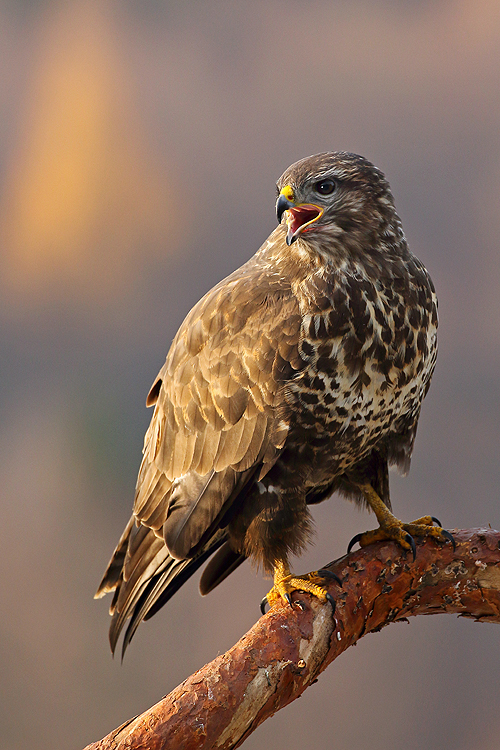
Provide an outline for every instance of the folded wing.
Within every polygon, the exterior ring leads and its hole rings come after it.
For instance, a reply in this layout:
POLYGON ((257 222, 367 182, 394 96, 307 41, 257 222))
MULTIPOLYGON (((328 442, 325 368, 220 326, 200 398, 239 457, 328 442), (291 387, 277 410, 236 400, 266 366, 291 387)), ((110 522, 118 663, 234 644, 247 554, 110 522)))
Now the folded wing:
POLYGON ((268 471, 282 450, 289 427, 279 407, 285 383, 303 366, 298 353, 300 318, 297 302, 289 286, 275 275, 270 278, 255 258, 209 292, 186 317, 173 342, 164 365, 149 394, 147 404, 156 407, 146 436, 132 517, 116 549, 96 596, 115 590, 111 611, 113 616, 110 635, 113 650, 127 618, 132 617, 124 643, 125 648, 140 621, 152 615, 213 552, 220 548, 216 576, 205 575, 205 594, 245 559, 227 544, 226 523, 237 502, 244 502, 245 488, 268 471))

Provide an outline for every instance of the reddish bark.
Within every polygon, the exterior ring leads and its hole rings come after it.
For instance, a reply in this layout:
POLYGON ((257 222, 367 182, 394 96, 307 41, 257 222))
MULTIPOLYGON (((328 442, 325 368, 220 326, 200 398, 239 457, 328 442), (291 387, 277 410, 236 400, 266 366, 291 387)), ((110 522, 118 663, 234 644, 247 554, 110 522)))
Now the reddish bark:
POLYGON ((102 740, 88 746, 85 750, 165 750, 172 747, 187 750, 238 747, 259 724, 299 696, 334 659, 365 634, 379 630, 391 622, 422 614, 456 613, 482 621, 500 622, 500 532, 489 529, 453 531, 457 546, 455 553, 450 544, 440 546, 432 540, 417 542, 416 562, 393 543, 379 543, 344 557, 327 566, 343 580, 343 588, 332 582, 329 588, 338 605, 333 618, 330 603, 323 604, 298 590, 293 596, 295 607, 279 606, 261 618, 235 646, 191 676, 153 707, 114 731, 102 740))

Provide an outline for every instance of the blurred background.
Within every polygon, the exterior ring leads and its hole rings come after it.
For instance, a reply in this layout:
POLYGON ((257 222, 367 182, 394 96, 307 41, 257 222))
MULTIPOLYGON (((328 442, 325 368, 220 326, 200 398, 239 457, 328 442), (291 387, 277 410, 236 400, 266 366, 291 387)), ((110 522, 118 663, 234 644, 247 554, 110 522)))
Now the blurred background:
MULTIPOLYGON (((432 388, 424 406, 410 476, 391 479, 395 513, 407 520, 431 511, 448 527, 499 526, 500 443, 500 4, 494 0, 329 0, 175 1, 1 0, 0 5, 0 462, 2 497, 0 660, 0 750, 82 748, 157 701, 196 669, 232 645, 257 620, 259 601, 270 585, 247 564, 205 600, 199 597, 194 579, 153 620, 140 626, 123 665, 111 658, 107 640, 109 600, 94 602, 92 596, 130 513, 143 438, 150 416, 144 400, 183 316, 205 291, 252 255, 274 227, 275 181, 291 162, 315 152, 340 149, 363 153, 388 175, 411 247, 431 271, 440 299, 440 357, 432 388)), ((244 747, 437 750, 497 750, 500 731, 500 629, 449 616, 421 618, 368 637, 341 657, 303 697, 260 727, 244 747)), ((314 509, 318 531, 316 545, 293 566, 298 571, 313 569, 343 554, 352 535, 373 526, 373 519, 337 497, 314 509)))

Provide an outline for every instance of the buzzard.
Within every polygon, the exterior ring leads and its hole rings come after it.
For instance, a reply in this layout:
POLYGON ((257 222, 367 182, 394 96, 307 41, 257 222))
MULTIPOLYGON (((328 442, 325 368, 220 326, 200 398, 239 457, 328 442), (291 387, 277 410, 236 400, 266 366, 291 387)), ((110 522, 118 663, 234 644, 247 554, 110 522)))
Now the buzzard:
POLYGON ((437 300, 432 282, 423 264, 410 253, 388 183, 381 171, 361 156, 345 152, 328 152, 302 159, 287 169, 277 183, 277 226, 258 252, 245 264, 209 291, 187 315, 172 343, 165 362, 146 399, 155 410, 146 436, 132 515, 107 568, 96 597, 112 592, 110 639, 112 651, 128 619, 123 653, 141 621, 154 615, 201 565, 208 561, 200 580, 201 594, 209 593, 248 557, 275 577, 267 600, 271 605, 299 588, 334 603, 322 584, 326 571, 295 577, 289 571, 288 556, 300 552, 312 534, 310 507, 338 492, 374 511, 380 528, 354 537, 362 546, 381 539, 392 539, 415 555, 414 536, 425 535, 454 543, 450 534, 430 515, 406 525, 391 513, 387 466, 395 464, 404 471, 408 470, 421 406, 437 360, 437 300))

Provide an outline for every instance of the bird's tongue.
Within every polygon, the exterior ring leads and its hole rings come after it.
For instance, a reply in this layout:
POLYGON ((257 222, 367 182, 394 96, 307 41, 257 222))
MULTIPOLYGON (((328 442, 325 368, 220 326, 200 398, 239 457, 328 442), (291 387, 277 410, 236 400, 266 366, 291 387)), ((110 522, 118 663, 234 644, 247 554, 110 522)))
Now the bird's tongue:
POLYGON ((289 235, 294 236, 301 228, 305 229, 306 225, 314 222, 319 216, 321 212, 319 208, 311 203, 299 206, 288 209, 287 223, 289 232, 289 235))

